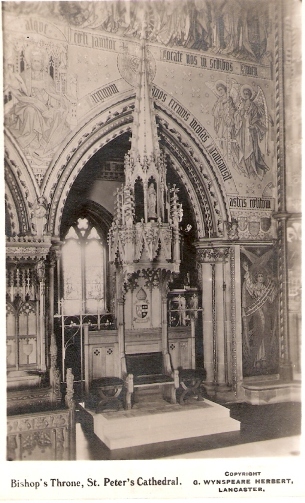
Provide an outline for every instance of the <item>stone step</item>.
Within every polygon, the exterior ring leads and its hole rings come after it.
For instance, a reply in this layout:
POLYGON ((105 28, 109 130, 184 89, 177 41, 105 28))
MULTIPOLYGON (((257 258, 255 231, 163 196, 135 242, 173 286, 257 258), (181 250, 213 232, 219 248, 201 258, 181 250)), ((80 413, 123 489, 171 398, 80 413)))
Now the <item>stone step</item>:
POLYGON ((221 433, 239 431, 240 427, 240 422, 231 418, 229 409, 206 400, 189 406, 166 405, 162 411, 153 410, 153 403, 151 411, 138 410, 124 411, 96 414, 91 411, 85 411, 91 415, 95 434, 110 450, 176 440, 187 438, 201 437, 221 433))

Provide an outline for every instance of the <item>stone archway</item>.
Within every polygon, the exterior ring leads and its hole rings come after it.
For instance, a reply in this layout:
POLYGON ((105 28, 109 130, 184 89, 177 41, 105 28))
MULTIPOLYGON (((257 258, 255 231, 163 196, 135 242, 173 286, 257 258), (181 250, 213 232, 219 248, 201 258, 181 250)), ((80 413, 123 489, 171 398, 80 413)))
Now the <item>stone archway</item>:
MULTIPOLYGON (((230 219, 229 210, 226 203, 224 186, 219 175, 218 177, 213 171, 206 152, 198 147, 190 135, 164 110, 160 110, 156 116, 159 123, 159 131, 166 151, 172 159, 173 168, 177 171, 187 191, 194 209, 198 239, 215 237, 223 238, 226 232, 224 223, 230 219)), ((134 95, 127 95, 121 100, 110 106, 100 110, 82 125, 78 131, 67 141, 66 146, 49 168, 42 186, 42 192, 50 203, 48 222, 48 232, 53 236, 59 236, 61 218, 67 197, 74 181, 91 157, 108 143, 122 134, 131 131, 131 126, 133 119, 134 95)))
POLYGON ((14 234, 22 236, 31 235, 33 230, 31 225, 32 217, 32 209, 35 202, 39 196, 39 188, 37 182, 27 161, 16 141, 8 131, 5 131, 5 185, 6 183, 5 194, 6 202, 11 214, 11 223, 13 223, 14 234))
MULTIPOLYGON (((229 244, 226 240, 226 223, 231 219, 226 200, 225 188, 221 175, 213 166, 208 152, 196 142, 191 133, 169 114, 165 108, 158 106, 156 113, 160 136, 163 147, 170 160, 172 167, 179 177, 186 190, 193 208, 196 225, 196 235, 200 244, 199 248, 219 246, 223 244, 229 248, 229 244)), ((62 217, 68 195, 75 180, 94 154, 116 138, 127 132, 131 132, 134 106, 134 95, 126 94, 121 100, 111 103, 108 107, 102 106, 72 134, 66 140, 65 146, 52 161, 39 192, 32 182, 31 197, 34 202, 36 194, 44 195, 49 205, 47 232, 52 238, 54 243, 59 240, 62 217)), ((205 342, 210 347, 209 356, 215 359, 209 362, 210 368, 209 376, 218 384, 220 378, 225 385, 225 374, 215 355, 215 340, 217 344, 217 352, 223 346, 221 365, 224 364, 225 349, 221 333, 226 321, 223 316, 217 329, 215 322, 216 316, 214 307, 209 305, 210 315, 209 325, 213 329, 205 332, 209 334, 205 342)), ((215 272, 214 280, 212 275, 212 284, 216 277, 224 283, 222 259, 227 260, 227 252, 220 251, 209 260, 209 255, 199 258, 198 262, 207 263, 200 268, 215 272)), ((54 273, 53 264, 60 259, 56 255, 55 262, 51 261, 50 283, 54 292, 54 273)), ((220 305, 221 298, 216 299, 214 289, 209 297, 220 305)), ((226 274, 230 275, 229 268, 225 266, 228 270, 226 274)), ((53 325, 50 330, 53 334, 53 325)), ((28 217, 30 222, 30 211, 28 217)))

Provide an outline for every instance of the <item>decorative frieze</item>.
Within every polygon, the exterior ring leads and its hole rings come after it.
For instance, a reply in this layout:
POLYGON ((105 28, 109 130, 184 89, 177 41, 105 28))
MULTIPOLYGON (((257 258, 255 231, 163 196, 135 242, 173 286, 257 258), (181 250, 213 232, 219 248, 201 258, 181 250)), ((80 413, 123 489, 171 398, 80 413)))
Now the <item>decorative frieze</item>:
POLYGON ((231 291, 231 322, 232 344, 231 348, 232 366, 232 387, 236 396, 237 393, 237 349, 236 326, 236 300, 235 277, 235 252, 233 246, 230 251, 230 269, 231 291))
POLYGON ((229 248, 211 248, 213 247, 209 248, 197 249, 197 261, 201 263, 211 263, 227 261, 229 256, 229 248))
POLYGON ((60 427, 69 426, 69 412, 55 413, 47 413, 43 415, 34 416, 29 415, 21 418, 12 416, 8 418, 7 431, 8 435, 15 433, 34 431, 60 427))
POLYGON ((22 237, 13 237, 7 238, 6 243, 6 255, 8 259, 13 260, 34 260, 45 259, 48 253, 51 246, 51 238, 48 236, 37 237, 33 236, 24 236, 22 237))

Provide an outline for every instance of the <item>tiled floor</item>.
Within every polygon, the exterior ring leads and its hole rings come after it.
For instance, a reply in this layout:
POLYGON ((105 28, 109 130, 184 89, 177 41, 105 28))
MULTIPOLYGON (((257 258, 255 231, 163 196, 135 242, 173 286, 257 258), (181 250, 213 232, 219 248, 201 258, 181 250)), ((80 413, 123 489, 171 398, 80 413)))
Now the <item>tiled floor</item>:
MULTIPOLYGON (((260 406, 254 406, 243 403, 231 403, 226 405, 230 410, 231 417, 240 421, 241 425, 240 431, 219 434, 206 437, 199 437, 147 445, 110 451, 94 434, 89 423, 77 424, 77 459, 83 460, 132 459, 155 459, 168 457, 173 458, 186 457, 190 458, 207 457, 221 457, 225 456, 236 457, 242 456, 244 452, 259 453, 255 455, 272 455, 273 450, 276 455, 295 455, 299 450, 299 438, 301 427, 301 403, 295 402, 260 406)), ((108 412, 109 417, 121 414, 125 417, 134 417, 138 415, 159 413, 162 409, 167 412, 176 412, 182 409, 180 405, 172 405, 152 397, 141 397, 140 401, 136 403, 131 411, 108 412)), ((187 408, 191 411, 203 404, 194 400, 182 408, 187 408)))

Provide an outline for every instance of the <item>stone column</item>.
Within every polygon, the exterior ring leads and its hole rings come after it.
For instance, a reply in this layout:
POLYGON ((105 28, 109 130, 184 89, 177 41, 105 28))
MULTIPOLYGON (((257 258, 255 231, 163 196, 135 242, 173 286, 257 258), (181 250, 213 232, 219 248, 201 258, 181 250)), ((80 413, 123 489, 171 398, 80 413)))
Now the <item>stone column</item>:
POLYGON ((169 282, 171 278, 171 273, 164 271, 159 271, 159 283, 161 302, 161 323, 162 345, 162 355, 168 354, 168 308, 167 304, 168 286, 169 282))
POLYGON ((215 379, 213 365, 213 324, 212 301, 212 264, 208 263, 202 263, 201 266, 202 298, 203 316, 203 337, 204 359, 204 367, 207 373, 206 378, 208 384, 213 384, 215 379))
POLYGON ((54 331, 54 313, 55 291, 55 266, 59 267, 60 252, 59 249, 55 247, 51 249, 49 263, 49 283, 48 302, 49 306, 48 319, 48 337, 50 361, 49 367, 50 369, 50 384, 53 385, 55 384, 55 371, 57 367, 57 355, 58 347, 57 349, 56 339, 54 331))
POLYGON ((207 373, 207 384, 214 386, 226 386, 226 368, 227 362, 225 359, 227 342, 225 337, 226 329, 226 319, 224 311, 225 306, 224 297, 224 287, 223 262, 227 259, 229 252, 229 248, 199 248, 197 251, 197 259, 201 266, 200 277, 202 288, 203 326, 204 367, 207 373))
POLYGON ((288 277, 287 254, 287 241, 286 237, 287 233, 287 219, 290 215, 285 212, 274 215, 274 216, 278 221, 278 269, 279 291, 279 343, 280 359, 279 372, 281 380, 290 381, 293 379, 293 370, 290 355, 290 342, 288 316, 288 277))
POLYGON ((45 259, 41 257, 38 261, 36 265, 36 270, 37 278, 39 286, 39 318, 38 327, 39 327, 38 331, 40 352, 38 354, 40 362, 40 368, 42 372, 46 370, 45 345, 45 259))
POLYGON ((216 378, 218 386, 223 386, 226 384, 225 377, 225 368, 226 364, 225 359, 225 330, 224 299, 224 288, 223 265, 222 261, 218 261, 215 265, 215 298, 216 334, 217 362, 217 378, 216 378))
POLYGON ((120 362, 118 372, 119 370, 119 377, 122 377, 122 375, 127 373, 125 357, 125 343, 124 320, 124 294, 123 275, 118 270, 116 273, 116 288, 117 310, 117 322, 118 344, 119 356, 120 362))
MULTIPOLYGON (((278 43, 275 49, 275 63, 274 68, 276 85, 274 98, 275 102, 275 121, 276 143, 277 147, 276 151, 277 179, 277 213, 272 215, 278 222, 278 263, 279 317, 279 331, 280 361, 279 370, 280 378, 285 381, 289 381, 293 379, 293 371, 290 359, 290 350, 289 345, 290 341, 288 317, 288 288, 287 253, 287 220, 291 215, 289 210, 294 209, 294 203, 292 206, 288 190, 288 175, 291 171, 290 165, 292 165, 287 146, 286 141, 291 140, 291 128, 287 127, 289 123, 287 112, 289 108, 284 106, 289 93, 284 91, 292 88, 292 84, 284 80, 289 76, 286 58, 284 52, 284 43, 278 43)), ((275 36, 283 37, 283 27, 279 21, 282 15, 287 15, 280 1, 278 7, 278 15, 275 25, 275 36)), ((301 131, 299 131, 300 138, 293 137, 293 145, 295 146, 301 139, 301 131)), ((299 89, 294 89, 292 95, 298 94, 299 89)), ((297 125, 298 121, 293 118, 293 123, 297 125)), ((290 15, 293 7, 289 4, 290 15)), ((289 47, 288 36, 285 41, 289 47)), ((291 106, 288 113, 293 117, 291 111, 291 106)), ((299 158, 299 152, 297 148, 297 155, 299 158)))

